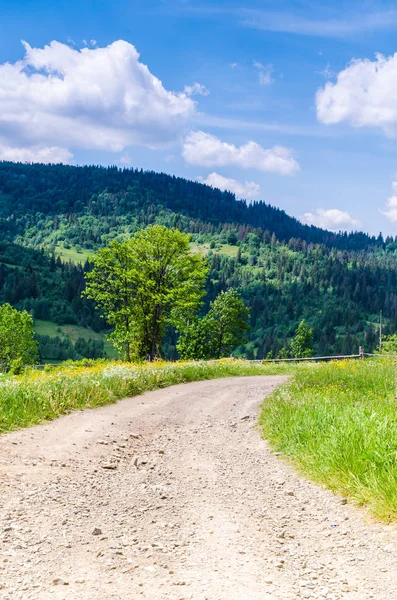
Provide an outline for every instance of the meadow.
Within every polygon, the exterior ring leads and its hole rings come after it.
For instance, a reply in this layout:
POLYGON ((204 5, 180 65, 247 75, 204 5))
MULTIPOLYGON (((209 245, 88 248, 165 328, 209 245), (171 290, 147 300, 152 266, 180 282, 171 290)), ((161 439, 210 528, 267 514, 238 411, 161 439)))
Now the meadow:
POLYGON ((352 499, 357 504, 366 506, 372 514, 384 520, 397 521, 397 419, 396 376, 393 358, 376 358, 362 361, 346 361, 325 363, 299 367, 290 381, 266 398, 261 408, 260 423, 264 437, 268 439, 274 450, 282 452, 302 473, 317 482, 324 484, 333 491, 352 499))
POLYGON ((106 361, 84 361, 72 363, 65 362, 58 366, 47 366, 43 372, 31 368, 18 376, 0 375, 0 432, 26 427, 50 420, 74 410, 97 407, 112 403, 121 398, 135 396, 144 392, 181 383, 232 376, 261 375, 292 372, 292 367, 288 365, 271 365, 240 360, 222 359, 218 361, 160 362, 136 364, 106 361))
POLYGON ((106 338, 105 334, 96 332, 92 328, 69 324, 59 325, 51 321, 47 320, 34 319, 34 331, 38 334, 43 336, 46 335, 53 338, 58 336, 63 339, 68 338, 75 344, 80 337, 87 341, 90 339, 104 341, 104 349, 108 358, 113 359, 117 359, 119 354, 110 341, 106 338))

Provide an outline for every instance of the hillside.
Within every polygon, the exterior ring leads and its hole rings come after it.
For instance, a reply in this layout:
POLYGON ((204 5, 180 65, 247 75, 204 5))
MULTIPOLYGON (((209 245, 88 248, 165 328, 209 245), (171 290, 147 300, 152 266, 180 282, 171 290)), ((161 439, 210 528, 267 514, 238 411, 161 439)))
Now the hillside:
POLYGON ((180 221, 194 232, 205 223, 205 229, 212 232, 224 224, 246 225, 274 233, 279 241, 296 237, 311 243, 319 243, 342 249, 364 249, 378 245, 384 241, 360 232, 337 234, 312 226, 304 225, 281 210, 262 202, 256 202, 247 205, 245 201, 237 201, 233 194, 215 189, 203 184, 164 174, 131 169, 108 168, 91 166, 77 167, 61 165, 24 164, 20 163, 0 162, 0 231, 5 238, 14 242, 22 237, 24 243, 49 244, 64 239, 87 248, 94 247, 116 232, 129 233, 134 227, 151 222, 157 218, 173 221, 180 221), (94 225, 94 230, 90 231, 88 224, 94 225))
MULTIPOLYGON (((363 233, 337 234, 304 225, 284 212, 261 201, 250 205, 235 199, 234 195, 197 183, 166 175, 127 169, 10 163, 3 161, 0 165, 0 300, 31 311, 36 320, 50 322, 48 340, 39 326, 41 349, 53 360, 72 356, 79 337, 78 354, 84 356, 101 356, 104 350, 103 342, 106 325, 91 303, 81 296, 84 285, 84 272, 90 268, 87 259, 93 251, 116 238, 122 239, 132 234, 139 227, 154 223, 177 227, 192 234, 192 249, 207 255, 211 268, 203 312, 220 290, 235 286, 251 309, 251 329, 249 343, 236 350, 237 354, 261 358, 271 352, 275 355, 291 336, 301 318, 305 317, 315 329, 315 352, 320 353, 354 353, 362 343, 369 352, 376 346, 378 311, 383 310, 386 334, 397 330, 397 242, 391 238, 372 237, 363 233), (55 329, 71 325, 87 335, 65 335, 66 329, 55 329), (55 330, 59 339, 54 341, 55 330)), ((167 356, 175 357, 175 334, 171 330, 167 337, 167 356)))

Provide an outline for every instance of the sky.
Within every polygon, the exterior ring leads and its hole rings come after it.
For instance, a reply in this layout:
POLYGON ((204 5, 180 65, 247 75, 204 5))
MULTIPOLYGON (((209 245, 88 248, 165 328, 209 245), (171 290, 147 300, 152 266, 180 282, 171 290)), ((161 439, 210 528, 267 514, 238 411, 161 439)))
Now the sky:
POLYGON ((56 0, 0 0, 0 160, 114 165, 162 171, 233 191, 239 199, 263 200, 308 223, 334 230, 363 230, 374 234, 397 235, 397 6, 395 2, 361 1, 240 0, 237 4, 229 0, 56 0))

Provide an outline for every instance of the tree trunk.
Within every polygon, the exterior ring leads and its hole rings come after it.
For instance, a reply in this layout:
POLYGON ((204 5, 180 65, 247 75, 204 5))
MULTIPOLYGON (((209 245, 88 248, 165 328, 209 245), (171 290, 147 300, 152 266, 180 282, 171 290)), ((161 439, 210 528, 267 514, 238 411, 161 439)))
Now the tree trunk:
POLYGON ((218 349, 217 355, 217 359, 220 359, 221 355, 222 348, 223 342, 223 331, 221 331, 219 336, 218 349))
POLYGON ((128 341, 127 340, 125 344, 126 360, 127 362, 131 362, 130 349, 130 342, 128 341))
POLYGON ((156 308, 153 321, 152 327, 150 349, 150 361, 156 358, 157 354, 159 354, 159 348, 161 343, 160 336, 160 330, 161 332, 160 324, 160 320, 161 312, 159 308, 156 308))

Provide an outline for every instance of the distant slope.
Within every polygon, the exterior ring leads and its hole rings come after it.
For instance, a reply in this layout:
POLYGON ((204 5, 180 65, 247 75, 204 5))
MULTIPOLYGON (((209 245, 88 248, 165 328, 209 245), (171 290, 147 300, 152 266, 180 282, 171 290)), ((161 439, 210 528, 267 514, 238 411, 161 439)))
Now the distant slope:
POLYGON ((160 209, 212 224, 231 223, 259 228, 274 233, 279 241, 299 238, 309 243, 319 243, 343 249, 365 249, 383 242, 364 233, 337 234, 312 226, 305 225, 281 210, 263 202, 257 202, 247 205, 245 201, 237 201, 234 194, 214 189, 206 185, 161 173, 112 167, 49 165, 0 162, 0 232, 13 242, 18 235, 24 236, 26 225, 20 218, 39 213, 45 218, 57 215, 91 215, 105 217, 112 215, 116 217, 127 216, 138 217, 140 213, 148 218, 160 209))
POLYGON ((84 327, 77 325, 58 325, 51 321, 37 320, 34 321, 34 330, 36 334, 42 338, 42 337, 46 336, 50 338, 60 337, 62 340, 69 339, 75 348, 77 342, 81 339, 87 342, 93 341, 102 342, 104 345, 104 351, 109 358, 114 358, 118 357, 118 353, 110 342, 105 339, 105 334, 96 332, 88 327, 84 327))

